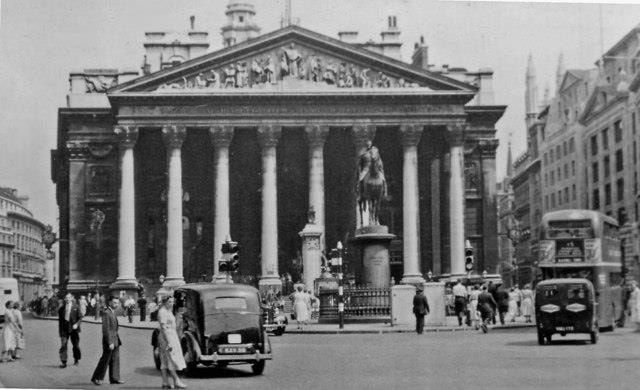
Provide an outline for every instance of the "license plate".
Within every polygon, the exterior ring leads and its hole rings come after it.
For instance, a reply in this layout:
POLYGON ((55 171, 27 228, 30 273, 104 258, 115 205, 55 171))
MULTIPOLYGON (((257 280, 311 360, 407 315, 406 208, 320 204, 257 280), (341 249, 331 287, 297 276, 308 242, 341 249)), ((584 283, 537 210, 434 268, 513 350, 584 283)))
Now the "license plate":
POLYGON ((574 327, 572 326, 558 326, 554 329, 556 329, 556 331, 573 331, 574 329, 574 327))
POLYGON ((232 354, 247 353, 247 348, 245 347, 221 347, 221 351, 220 352, 224 354, 232 354))

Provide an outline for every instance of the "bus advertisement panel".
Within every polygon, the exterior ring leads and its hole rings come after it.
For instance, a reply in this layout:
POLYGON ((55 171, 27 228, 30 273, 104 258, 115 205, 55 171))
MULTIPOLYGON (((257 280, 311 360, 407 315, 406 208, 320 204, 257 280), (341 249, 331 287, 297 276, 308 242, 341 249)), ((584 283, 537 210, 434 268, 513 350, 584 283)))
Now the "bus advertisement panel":
POLYGON ((541 240, 539 244, 539 261, 541 264, 564 263, 597 263, 602 261, 601 239, 589 239, 574 238, 570 239, 541 240))

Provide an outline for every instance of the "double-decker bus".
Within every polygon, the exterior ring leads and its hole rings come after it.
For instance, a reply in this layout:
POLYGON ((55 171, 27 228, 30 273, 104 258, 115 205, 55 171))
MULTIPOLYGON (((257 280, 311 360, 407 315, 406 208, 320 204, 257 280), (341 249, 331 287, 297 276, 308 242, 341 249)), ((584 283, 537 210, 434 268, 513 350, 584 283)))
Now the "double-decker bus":
POLYGON ((545 213, 542 219, 539 246, 539 266, 543 279, 560 278, 585 278, 593 283, 596 293, 598 327, 613 330, 616 320, 620 315, 622 309, 621 298, 622 271, 621 262, 621 250, 618 224, 616 220, 599 212, 588 210, 571 209, 545 213))

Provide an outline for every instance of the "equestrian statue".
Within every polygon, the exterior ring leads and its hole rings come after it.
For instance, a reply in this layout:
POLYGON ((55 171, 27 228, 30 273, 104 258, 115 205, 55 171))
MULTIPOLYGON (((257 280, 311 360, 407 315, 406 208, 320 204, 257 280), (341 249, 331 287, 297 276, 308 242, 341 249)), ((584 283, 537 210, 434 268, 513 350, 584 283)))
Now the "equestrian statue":
POLYGON ((379 225, 379 217, 380 203, 387 195, 387 183, 385 177, 383 165, 378 148, 372 145, 372 141, 367 141, 366 146, 366 150, 359 156, 358 169, 358 179, 356 191, 360 220, 360 226, 379 225))

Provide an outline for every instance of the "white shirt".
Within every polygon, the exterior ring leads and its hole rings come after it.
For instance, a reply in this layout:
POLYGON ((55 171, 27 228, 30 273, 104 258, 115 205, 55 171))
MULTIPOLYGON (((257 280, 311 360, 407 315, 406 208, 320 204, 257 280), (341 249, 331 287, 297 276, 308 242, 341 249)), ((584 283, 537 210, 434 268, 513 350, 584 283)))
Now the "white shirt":
POLYGON ((456 296, 466 297, 467 296, 467 292, 465 287, 461 284, 455 284, 453 288, 453 295, 456 296))

